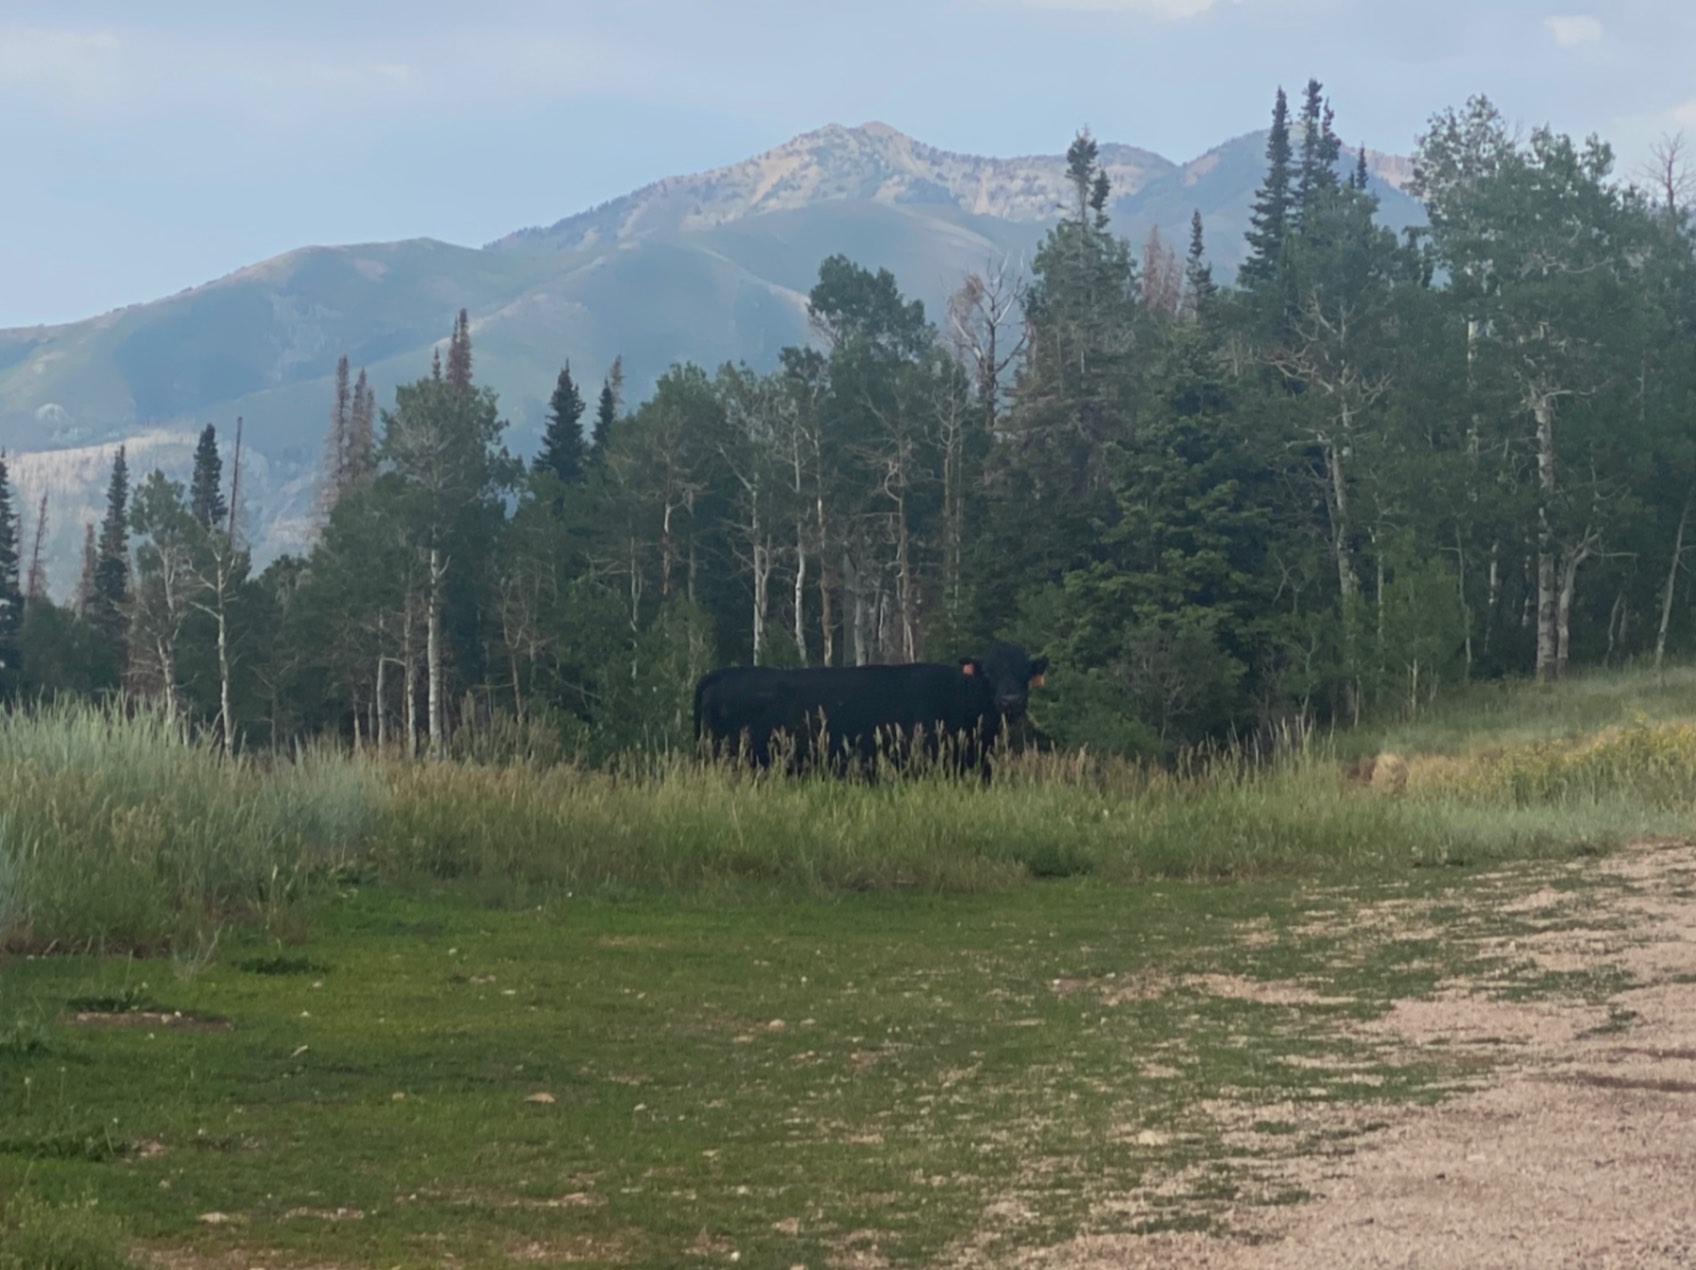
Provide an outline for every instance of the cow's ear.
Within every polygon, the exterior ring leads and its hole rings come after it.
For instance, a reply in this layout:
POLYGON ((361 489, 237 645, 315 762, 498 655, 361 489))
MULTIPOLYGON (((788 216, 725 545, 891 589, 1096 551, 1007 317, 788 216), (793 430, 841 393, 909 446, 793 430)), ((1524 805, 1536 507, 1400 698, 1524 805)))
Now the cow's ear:
POLYGON ((962 658, 960 662, 960 667, 962 675, 971 676, 978 675, 981 671, 981 665, 976 659, 970 658, 962 658))
POLYGON ((1045 672, 1049 664, 1049 659, 1045 655, 1031 662, 1030 669, 1029 682, 1032 686, 1039 687, 1043 686, 1045 682, 1045 672))

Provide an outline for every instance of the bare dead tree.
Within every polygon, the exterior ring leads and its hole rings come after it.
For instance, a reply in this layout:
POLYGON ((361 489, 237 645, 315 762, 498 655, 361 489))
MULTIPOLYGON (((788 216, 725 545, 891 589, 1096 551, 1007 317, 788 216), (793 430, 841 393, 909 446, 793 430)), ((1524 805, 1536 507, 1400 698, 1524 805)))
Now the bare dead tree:
POLYGON ((48 526, 48 494, 44 490, 39 501, 33 538, 29 567, 27 572, 24 593, 26 604, 34 604, 46 598, 46 586, 44 549, 46 533, 48 526))
POLYGON ((1316 294, 1306 299, 1293 323, 1293 341, 1269 355, 1271 365, 1284 374, 1301 380, 1327 404, 1310 428, 1311 439, 1321 450, 1325 465, 1321 477, 1325 490, 1331 530, 1331 545, 1337 568, 1340 591, 1346 604, 1358 593, 1359 580, 1351 545, 1355 532, 1351 519, 1349 466, 1362 417, 1390 390, 1389 376, 1371 374, 1357 361, 1351 339, 1351 327, 1357 315, 1345 304, 1329 314, 1316 294))
POLYGON ((1150 231, 1142 249, 1142 286, 1144 303, 1150 312, 1174 319, 1180 314, 1184 301, 1184 270, 1174 251, 1164 241, 1156 225, 1150 231))
POLYGON ((1027 336, 1021 316, 1027 286, 1024 280, 1022 260, 1016 265, 1006 255, 998 262, 989 262, 983 273, 970 273, 948 301, 949 343, 958 361, 971 373, 982 409, 984 428, 993 435, 998 422, 1002 377, 1024 352, 1027 336))
POLYGON ((1692 160, 1684 133, 1663 134, 1651 148, 1649 159, 1640 167, 1639 174, 1646 182, 1657 199, 1670 224, 1677 225, 1696 191, 1696 164, 1692 160))

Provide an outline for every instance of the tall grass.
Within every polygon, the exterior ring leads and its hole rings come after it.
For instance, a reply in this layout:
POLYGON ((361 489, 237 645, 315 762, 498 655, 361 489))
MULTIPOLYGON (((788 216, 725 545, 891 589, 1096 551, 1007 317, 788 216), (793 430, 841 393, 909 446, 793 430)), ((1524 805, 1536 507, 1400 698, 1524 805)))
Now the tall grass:
POLYGON ((369 827, 380 786, 365 770, 328 756, 308 755, 268 770, 250 761, 229 762, 160 715, 78 706, 0 714, 0 947, 154 950, 202 941, 225 922, 260 920, 290 903, 307 877, 352 852, 369 827))
POLYGON ((603 771, 569 765, 379 762, 319 751, 268 764, 229 762, 156 716, 58 708, 0 717, 0 946, 158 950, 201 946, 222 923, 278 920, 326 869, 356 857, 389 882, 450 886, 494 904, 528 904, 568 895, 780 893, 815 895, 905 888, 974 893, 1085 873, 1120 884, 1149 878, 1228 877, 1492 860, 1603 849, 1631 836, 1690 834, 1696 809, 1696 723, 1641 722, 1572 740, 1511 743, 1467 758, 1428 759, 1405 795, 1385 795, 1349 782, 1330 747, 1307 743, 1260 767, 1217 755, 1176 773, 1080 755, 1023 755, 999 759, 993 785, 933 775, 871 782, 749 773, 674 754, 603 771))
POLYGON ((1478 683, 1455 690, 1416 719, 1381 725, 1368 724, 1337 737, 1339 752, 1354 755, 1382 748, 1399 752, 1460 756, 1545 742, 1571 741, 1639 718, 1653 723, 1696 719, 1696 666, 1675 666, 1658 677, 1648 668, 1576 670, 1555 685, 1526 680, 1478 683))
POLYGON ((501 902, 526 903, 554 894, 695 893, 754 888, 816 895, 902 888, 971 892, 1018 885, 1035 878, 1089 874, 1120 883, 1152 878, 1225 878, 1331 870, 1463 863, 1604 849, 1631 835, 1672 831, 1683 819, 1619 791, 1585 801, 1562 794, 1516 802, 1468 785, 1429 788, 1405 797, 1383 796, 1349 784, 1336 761, 1308 750, 1266 770, 1219 762, 1183 778, 1123 763, 1033 755, 1002 763, 994 786, 934 778, 872 784, 741 774, 676 760, 634 778, 573 769, 402 768, 390 772, 391 802, 371 845, 374 862, 390 877, 447 880, 501 902))

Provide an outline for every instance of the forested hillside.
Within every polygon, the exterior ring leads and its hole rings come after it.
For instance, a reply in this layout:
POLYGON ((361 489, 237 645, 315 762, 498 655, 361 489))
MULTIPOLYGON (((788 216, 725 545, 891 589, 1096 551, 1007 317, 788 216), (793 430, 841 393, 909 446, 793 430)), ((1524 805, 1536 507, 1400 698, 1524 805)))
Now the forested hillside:
POLYGON ((1352 169, 1317 83, 1293 106, 1279 96, 1245 262, 1233 287, 1215 285, 1199 215, 1186 251, 1115 234, 1112 182, 1087 134, 1068 152, 1069 209, 1031 260, 966 278, 943 313, 903 297, 892 274, 827 257, 808 299, 814 341, 784 350, 777 370, 675 365, 644 402, 561 369, 541 453, 524 465, 506 451, 502 403, 478 379, 469 323, 462 314, 445 359, 379 402, 351 363, 338 376, 314 547, 254 573, 239 533, 240 461, 229 427, 205 432, 190 489, 117 463, 74 604, 48 600, 0 471, 0 690, 12 697, 125 692, 157 702, 239 747, 324 736, 443 754, 587 754, 687 743, 693 679, 722 662, 833 664, 949 658, 1010 637, 1052 658, 1049 690, 1032 706, 1038 741, 1163 758, 1199 742, 1267 735, 1297 723, 1415 711, 1455 682, 1689 651, 1696 632, 1682 560, 1696 531, 1696 261, 1675 153, 1661 189, 1639 191, 1616 180, 1607 146, 1539 130, 1520 140, 1484 98, 1436 115, 1420 142, 1412 190, 1428 207, 1429 227, 1399 236, 1376 222, 1364 159, 1352 169))

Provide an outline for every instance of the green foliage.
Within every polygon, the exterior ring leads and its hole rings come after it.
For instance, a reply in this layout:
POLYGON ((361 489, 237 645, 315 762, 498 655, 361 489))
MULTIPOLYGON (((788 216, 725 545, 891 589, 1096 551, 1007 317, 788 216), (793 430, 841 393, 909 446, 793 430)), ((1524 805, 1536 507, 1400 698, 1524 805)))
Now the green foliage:
POLYGON ((108 488, 106 509, 98 541, 88 618, 114 652, 115 671, 121 671, 125 644, 125 621, 130 579, 128 502, 130 489, 125 447, 119 446, 115 454, 108 488))
POLYGON ((1277 91, 1266 149, 1267 175, 1255 201, 1246 238, 1251 251, 1239 273, 1240 283, 1251 288, 1275 277, 1287 229, 1297 210, 1296 195, 1292 187, 1292 154, 1287 96, 1281 86, 1277 91))
POLYGON ((547 471, 567 486, 582 480, 585 471, 586 449, 581 423, 586 406, 567 365, 562 368, 552 397, 541 446, 533 462, 533 470, 537 472, 547 471))
POLYGON ((195 520, 205 532, 225 525, 228 517, 228 507, 222 491, 222 460, 217 447, 215 426, 207 424, 201 433, 195 453, 189 500, 190 510, 195 520))

